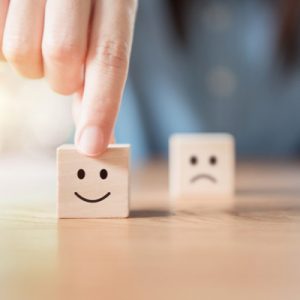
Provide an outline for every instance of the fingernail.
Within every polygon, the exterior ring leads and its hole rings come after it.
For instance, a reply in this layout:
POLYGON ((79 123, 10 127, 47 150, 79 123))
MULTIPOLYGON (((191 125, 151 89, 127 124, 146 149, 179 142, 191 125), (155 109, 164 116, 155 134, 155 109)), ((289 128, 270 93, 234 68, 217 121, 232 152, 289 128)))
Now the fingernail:
POLYGON ((78 145, 78 150, 84 154, 86 155, 93 156, 100 154, 103 148, 103 136, 102 132, 100 128, 96 126, 89 126, 84 129, 79 138, 78 145))

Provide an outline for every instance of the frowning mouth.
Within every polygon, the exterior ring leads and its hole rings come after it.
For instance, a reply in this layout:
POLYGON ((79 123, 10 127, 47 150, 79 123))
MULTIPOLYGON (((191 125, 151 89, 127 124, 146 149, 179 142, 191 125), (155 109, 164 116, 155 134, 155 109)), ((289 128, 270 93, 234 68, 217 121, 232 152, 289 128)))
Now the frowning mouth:
POLYGON ((217 182, 216 178, 215 178, 212 176, 208 174, 199 174, 195 175, 195 176, 191 178, 190 182, 193 183, 197 181, 202 179, 210 181, 213 183, 216 183, 217 182))
POLYGON ((97 199, 88 199, 80 195, 79 193, 75 192, 74 193, 80 200, 90 203, 96 203, 102 201, 108 197, 109 197, 111 193, 109 192, 103 196, 97 199))

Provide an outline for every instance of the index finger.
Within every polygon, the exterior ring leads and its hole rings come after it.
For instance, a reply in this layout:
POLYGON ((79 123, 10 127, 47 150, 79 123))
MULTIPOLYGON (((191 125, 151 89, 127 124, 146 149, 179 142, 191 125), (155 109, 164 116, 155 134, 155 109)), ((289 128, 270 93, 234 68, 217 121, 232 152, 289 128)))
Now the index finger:
POLYGON ((8 9, 9 1, 10 0, 0 0, 0 60, 5 60, 5 58, 2 52, 2 46, 3 36, 5 24, 8 9))
POLYGON ((127 75, 133 34, 133 30, 137 1, 135 0, 104 0, 102 1, 95 1, 94 13, 90 43, 86 64, 85 81, 79 122, 78 122, 75 142, 79 151, 86 155, 93 156, 101 154, 107 147, 113 128, 118 111, 127 75))

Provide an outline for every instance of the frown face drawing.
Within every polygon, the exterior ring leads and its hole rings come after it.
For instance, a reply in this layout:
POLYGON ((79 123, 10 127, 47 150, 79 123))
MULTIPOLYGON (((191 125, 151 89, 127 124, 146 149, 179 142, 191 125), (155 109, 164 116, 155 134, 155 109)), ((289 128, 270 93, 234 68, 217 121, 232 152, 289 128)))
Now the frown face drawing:
POLYGON ((128 216, 129 210, 129 154, 130 148, 126 145, 111 145, 104 154, 98 157, 88 157, 78 153, 74 146, 70 145, 64 145, 59 148, 57 153, 58 163, 58 214, 60 218, 94 218, 117 217, 124 217, 128 216))
MULTIPOLYGON (((202 173, 201 171, 198 173, 196 173, 196 168, 199 164, 199 159, 196 155, 192 155, 189 161, 190 165, 195 167, 195 175, 190 178, 190 182, 193 183, 193 184, 203 180, 205 181, 209 181, 214 184, 218 183, 217 182, 217 178, 211 174, 209 173, 202 173)), ((208 159, 208 162, 212 167, 217 165, 217 158, 215 155, 211 155, 208 159)))
POLYGON ((227 134, 180 134, 173 136, 170 140, 170 189, 171 195, 175 197, 188 196, 226 196, 233 193, 234 181, 234 143, 233 138, 227 134))

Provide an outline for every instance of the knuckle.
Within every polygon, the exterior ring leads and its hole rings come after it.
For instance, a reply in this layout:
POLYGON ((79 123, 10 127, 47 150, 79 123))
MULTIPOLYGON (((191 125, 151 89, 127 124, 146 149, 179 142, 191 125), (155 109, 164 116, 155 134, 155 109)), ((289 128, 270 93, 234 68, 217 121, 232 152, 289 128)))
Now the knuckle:
POLYGON ((66 45, 60 44, 55 45, 51 44, 43 43, 42 47, 43 55, 49 59, 55 62, 62 63, 76 60, 80 59, 80 52, 79 48, 75 45, 70 45, 64 44, 66 45))
POLYGON ((67 95, 71 95, 74 93, 80 88, 81 84, 74 81, 66 84, 62 84, 57 82, 53 83, 51 83, 51 86, 54 91, 62 95, 69 96, 67 95))
POLYGON ((6 61, 6 59, 3 53, 2 52, 1 50, 0 53, 0 61, 4 61, 2 62, 6 61))
POLYGON ((39 79, 43 78, 43 72, 39 70, 35 70, 37 71, 27 72, 29 73, 24 73, 24 76, 31 79, 39 79))
POLYGON ((129 52, 127 43, 119 41, 111 40, 105 40, 98 45, 96 51, 96 60, 102 65, 106 68, 109 69, 123 71, 127 70, 129 62, 129 56, 128 54, 129 52))
POLYGON ((21 47, 17 45, 9 44, 4 43, 2 50, 4 57, 10 62, 17 65, 22 64, 26 61, 28 61, 32 56, 32 50, 28 47, 21 47))

